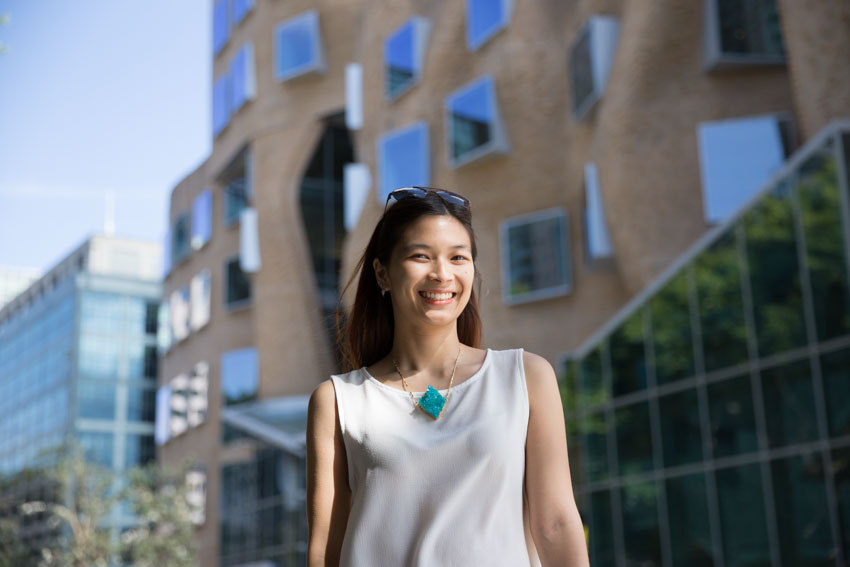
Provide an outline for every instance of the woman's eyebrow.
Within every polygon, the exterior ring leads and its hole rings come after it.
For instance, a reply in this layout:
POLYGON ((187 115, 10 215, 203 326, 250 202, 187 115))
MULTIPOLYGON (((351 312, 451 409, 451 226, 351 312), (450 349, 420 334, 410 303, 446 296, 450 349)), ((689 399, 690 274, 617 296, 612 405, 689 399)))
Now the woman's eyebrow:
MULTIPOLYGON (((405 246, 404 251, 411 251, 415 249, 433 249, 430 245, 423 243, 412 243, 405 246)), ((467 244, 456 244, 449 247, 451 249, 465 249, 469 250, 470 246, 467 244)))

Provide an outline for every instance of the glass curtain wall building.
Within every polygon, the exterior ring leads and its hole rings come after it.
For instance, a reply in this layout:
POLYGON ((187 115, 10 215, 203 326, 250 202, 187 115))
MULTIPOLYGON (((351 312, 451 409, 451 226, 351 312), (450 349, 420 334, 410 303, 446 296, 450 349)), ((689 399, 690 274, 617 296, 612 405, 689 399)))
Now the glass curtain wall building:
POLYGON ((850 124, 842 123, 825 129, 792 158, 773 182, 736 216, 710 232, 648 290, 635 298, 608 325, 567 357, 562 391, 570 436, 578 502, 588 528, 592 565, 844 565, 850 558, 850 290, 848 283, 850 243, 850 124))
MULTIPOLYGON (((104 237, 92 238, 0 311, 0 478, 9 498, 0 497, 7 504, 36 496, 41 492, 39 469, 52 466, 70 442, 79 445, 88 460, 119 473, 154 459, 153 425, 155 409, 156 345, 157 316, 160 294, 158 245, 104 237)), ((115 509, 110 523, 117 530, 133 522, 122 506, 115 509)), ((48 528, 32 526, 34 536, 48 528)))

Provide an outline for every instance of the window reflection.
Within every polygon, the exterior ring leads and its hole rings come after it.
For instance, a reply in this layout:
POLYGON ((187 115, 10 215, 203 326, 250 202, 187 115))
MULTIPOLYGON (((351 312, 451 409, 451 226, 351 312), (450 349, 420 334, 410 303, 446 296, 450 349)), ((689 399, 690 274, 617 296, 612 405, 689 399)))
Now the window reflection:
POLYGON ((568 250, 566 245, 567 231, 566 213, 558 208, 504 220, 502 224, 501 242, 506 258, 503 298, 509 303, 547 298, 568 293, 571 287, 571 274, 569 270, 568 250))
POLYGON ((833 565, 836 550, 831 534, 826 496, 823 463, 819 454, 808 454, 802 456, 776 460, 771 463, 772 479, 779 535, 779 546, 782 563, 786 565, 833 565))
POLYGON ((621 476, 648 471, 653 468, 653 460, 649 409, 648 402, 640 402, 629 406, 615 410, 615 417, 617 441, 617 447, 619 458, 619 472, 621 476))
POLYGON ((823 355, 821 359, 821 368, 827 413, 828 428, 830 436, 835 437, 850 435, 850 349, 844 349, 839 351, 823 355))
POLYGON ((716 564, 708 516, 708 502, 706 494, 706 482, 704 474, 700 473, 666 480, 666 495, 672 552, 672 565, 679 567, 710 567, 716 564))
POLYGON ((832 339, 850 332, 850 298, 845 261, 846 256, 841 219, 841 207, 836 164, 832 144, 828 144, 801 166, 798 180, 801 215, 806 246, 806 257, 811 285, 817 335, 820 341, 832 339))
POLYGON ((601 345, 584 357, 579 364, 579 386, 581 394, 579 405, 585 407, 590 407, 601 404, 609 399, 608 388, 603 376, 602 351, 603 346, 601 345))
POLYGON ((605 412, 599 412, 580 418, 579 425, 582 453, 582 460, 585 477, 585 482, 599 481, 608 478, 609 471, 607 437, 608 428, 605 412))
POLYGON ((116 388, 114 384, 100 381, 79 381, 77 388, 77 415, 82 418, 101 419, 110 420, 115 419, 116 407, 116 388))
POLYGON ((318 11, 309 11, 288 19, 278 25, 275 31, 276 72, 279 81, 285 80, 314 71, 322 71, 325 65, 320 33, 318 11))
POLYGON ((764 357, 804 345, 806 340, 801 287, 789 183, 784 180, 752 210, 745 216, 745 226, 754 315, 758 342, 759 354, 764 357))
POLYGON ((689 301, 689 288, 687 270, 683 271, 667 284, 650 302, 650 308, 652 319, 652 335, 653 339, 656 382, 662 384, 693 375, 694 371, 693 350, 689 301))
POLYGON ((428 132, 427 124, 419 122, 406 127, 395 130, 384 135, 378 140, 379 196, 379 201, 383 204, 392 190, 407 186, 427 186, 430 182, 430 170, 428 132))
POLYGON ((753 399, 749 375, 743 375, 707 386, 714 458, 719 458, 752 452, 758 450, 758 440, 753 410, 753 399))
POLYGON ((700 421, 700 414, 696 390, 685 390, 687 391, 667 395, 659 399, 659 407, 663 448, 664 466, 669 467, 700 461, 703 457, 700 421))
POLYGON ((611 334, 610 343, 612 383, 614 396, 618 396, 635 391, 645 389, 647 385, 647 378, 643 318, 644 314, 643 310, 637 310, 616 330, 611 334))
POLYGON ((719 25, 719 32, 721 49, 724 54, 747 55, 784 55, 779 13, 774 0, 715 0, 719 25))
POLYGON ((229 351, 222 354, 220 371, 223 405, 233 405, 254 399, 257 394, 259 382, 259 369, 257 352, 254 347, 229 351))
POLYGON ((212 230, 212 193, 209 189, 205 189, 194 199, 192 207, 192 234, 191 243, 193 249, 199 249, 210 239, 212 230))
POLYGON ((506 152, 507 142, 502 131, 494 83, 491 77, 485 77, 449 95, 446 102, 449 124, 448 129, 450 156, 455 166, 493 152, 506 152))
POLYGON ((392 100, 407 90, 418 81, 421 74, 422 62, 424 55, 427 30, 427 22, 418 18, 411 18, 396 31, 387 38, 384 44, 384 59, 385 93, 388 99, 392 100))
POLYGON ((725 565, 732 567, 767 566, 771 564, 761 476, 759 465, 754 465, 718 470, 716 475, 725 565))
POLYGON ((762 387, 764 396, 765 414, 769 446, 773 448, 789 444, 816 440, 818 436, 815 414, 815 405, 812 387, 809 362, 807 359, 768 370, 762 372, 762 387))
POLYGON ((484 43, 497 32, 508 25, 510 15, 509 10, 508 0, 466 0, 466 13, 467 43, 470 49, 475 50, 484 43))
POLYGON ((834 449, 831 454, 832 468, 832 473, 836 488, 839 522, 839 533, 841 534, 844 553, 844 557, 850 557, 850 447, 843 447, 845 448, 834 449))
POLYGON ((661 565, 660 532, 658 518, 657 489, 654 481, 640 484, 625 486, 621 491, 621 499, 623 515, 624 545, 627 565, 661 565))
MULTIPOLYGON (((226 282, 225 297, 225 302, 228 307, 233 307, 250 301, 251 297, 251 281, 248 275, 241 270, 239 257, 227 261, 225 267, 226 282)), ((176 316, 172 307, 172 317, 176 316)))
POLYGON ((736 244, 736 230, 730 230, 708 249, 702 253, 695 263, 694 271, 698 296, 705 371, 709 372, 747 361, 747 334, 744 317, 743 302, 741 290, 740 269, 736 244))
POLYGON ((590 495, 590 516, 588 524, 589 531, 588 536, 588 548, 591 565, 604 567, 608 566, 613 567, 615 563, 612 519, 611 496, 610 491, 597 491, 590 495))
POLYGON ((156 392, 153 386, 134 386, 132 385, 128 387, 128 394, 127 417, 128 421, 152 423, 155 419, 156 403, 156 392))
POLYGON ((155 460, 155 450, 154 439, 152 435, 142 434, 127 434, 125 439, 125 460, 124 465, 125 469, 144 465, 155 460))

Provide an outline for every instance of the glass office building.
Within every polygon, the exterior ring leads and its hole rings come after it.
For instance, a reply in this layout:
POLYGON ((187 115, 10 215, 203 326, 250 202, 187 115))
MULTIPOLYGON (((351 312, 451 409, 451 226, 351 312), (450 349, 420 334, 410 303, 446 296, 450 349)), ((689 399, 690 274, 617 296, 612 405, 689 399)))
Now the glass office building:
POLYGON ((712 230, 651 286, 566 359, 562 392, 570 435, 577 499, 588 531, 592 565, 748 565, 845 565, 850 559, 850 289, 848 285, 850 242, 850 123, 829 126, 792 157, 765 190, 728 221, 712 230))
MULTIPOLYGON (((0 477, 4 489, 13 490, 15 498, 1 499, 9 505, 21 499, 38 498, 42 487, 22 485, 15 480, 40 478, 34 471, 53 465, 62 448, 76 442, 89 460, 119 473, 154 459, 153 425, 155 409, 156 345, 157 317, 161 287, 159 279, 159 245, 95 235, 0 311, 0 477)), ((110 522, 116 530, 133 522, 124 506, 115 508, 110 522)), ((32 526, 33 536, 44 531, 32 526)))

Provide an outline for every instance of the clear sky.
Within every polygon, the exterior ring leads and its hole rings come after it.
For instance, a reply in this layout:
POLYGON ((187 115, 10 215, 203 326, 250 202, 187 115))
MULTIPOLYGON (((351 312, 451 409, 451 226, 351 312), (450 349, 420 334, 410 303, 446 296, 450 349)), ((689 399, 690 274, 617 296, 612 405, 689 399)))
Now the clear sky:
POLYGON ((161 241, 165 232, 168 198, 171 188, 208 156, 211 146, 211 1, 205 0, 0 0, 0 14, 9 14, 12 20, 0 27, 0 41, 7 49, 0 56, 0 265, 27 266, 47 270, 91 235, 103 231, 106 195, 115 192, 115 235, 161 241))

